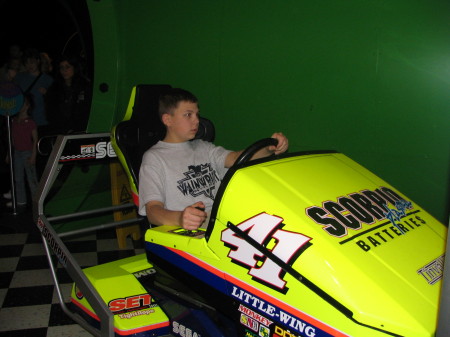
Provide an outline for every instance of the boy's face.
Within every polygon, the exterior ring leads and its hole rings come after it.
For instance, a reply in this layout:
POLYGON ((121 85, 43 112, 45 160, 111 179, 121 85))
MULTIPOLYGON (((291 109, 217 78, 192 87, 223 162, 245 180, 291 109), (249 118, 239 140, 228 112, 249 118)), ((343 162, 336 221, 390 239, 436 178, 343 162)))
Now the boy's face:
POLYGON ((164 114, 162 117, 163 122, 167 128, 167 133, 165 139, 166 142, 177 143, 188 141, 194 138, 198 130, 199 122, 199 113, 198 104, 196 103, 185 101, 180 101, 176 109, 174 109, 173 114, 164 114))

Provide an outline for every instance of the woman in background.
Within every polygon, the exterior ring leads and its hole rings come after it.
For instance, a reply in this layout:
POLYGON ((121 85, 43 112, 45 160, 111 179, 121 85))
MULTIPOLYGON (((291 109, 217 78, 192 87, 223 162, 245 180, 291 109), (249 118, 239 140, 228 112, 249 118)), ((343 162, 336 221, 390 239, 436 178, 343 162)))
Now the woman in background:
POLYGON ((85 78, 81 73, 80 64, 76 57, 64 56, 57 62, 56 76, 55 81, 47 93, 47 105, 49 122, 52 133, 61 134, 85 132, 89 116, 92 92, 90 81, 85 78))

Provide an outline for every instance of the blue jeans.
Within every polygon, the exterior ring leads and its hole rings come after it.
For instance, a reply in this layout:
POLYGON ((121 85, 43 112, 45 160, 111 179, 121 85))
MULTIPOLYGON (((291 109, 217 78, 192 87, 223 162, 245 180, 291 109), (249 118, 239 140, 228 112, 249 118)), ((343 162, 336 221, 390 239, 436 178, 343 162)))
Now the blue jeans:
POLYGON ((26 194, 25 175, 27 179, 30 190, 31 195, 33 198, 36 192, 38 183, 35 165, 29 164, 28 159, 32 156, 32 151, 20 151, 14 150, 14 159, 13 163, 14 171, 15 189, 16 187, 17 204, 26 204, 27 200, 26 194))

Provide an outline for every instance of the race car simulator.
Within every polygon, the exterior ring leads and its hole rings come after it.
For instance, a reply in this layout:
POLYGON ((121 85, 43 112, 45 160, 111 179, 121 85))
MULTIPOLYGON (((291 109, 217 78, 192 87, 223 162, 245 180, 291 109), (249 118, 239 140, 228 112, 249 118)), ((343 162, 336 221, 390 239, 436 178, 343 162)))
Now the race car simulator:
MULTIPOLYGON (((447 228, 404 194, 342 153, 334 151, 294 152, 262 159, 249 160, 257 150, 273 143, 274 139, 263 139, 249 146, 225 176, 217 192, 207 229, 189 231, 173 226, 149 226, 145 234, 145 254, 84 269, 80 268, 53 227, 52 220, 45 213, 44 201, 60 165, 67 163, 67 147, 76 155, 105 134, 60 136, 53 149, 40 190, 36 218, 48 252, 50 247, 74 280, 71 305, 64 311, 93 334, 98 336, 283 337, 299 336, 310 337, 341 336, 371 337, 394 336, 428 337, 435 336, 446 246, 447 228)), ((136 200, 139 163, 143 152, 163 136, 160 123, 155 117, 155 99, 166 86, 139 85, 133 88, 129 105, 123 121, 111 133, 112 145, 127 174, 136 200), (143 108, 140 98, 148 100, 143 108)), ((208 184, 202 176, 193 172, 183 183, 189 188, 208 193, 208 184)), ((209 121, 203 120, 200 138, 214 139, 214 129, 209 121)), ((94 145, 91 156, 73 159, 70 163, 96 159, 94 145)))

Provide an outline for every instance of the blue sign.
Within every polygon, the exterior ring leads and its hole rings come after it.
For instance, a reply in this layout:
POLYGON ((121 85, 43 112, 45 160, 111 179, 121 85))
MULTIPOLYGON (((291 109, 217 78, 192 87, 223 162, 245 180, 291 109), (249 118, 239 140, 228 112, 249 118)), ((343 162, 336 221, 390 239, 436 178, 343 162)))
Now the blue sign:
POLYGON ((6 115, 12 116, 18 113, 22 107, 24 102, 24 98, 21 89, 15 84, 11 82, 0 82, 0 115, 6 115))

